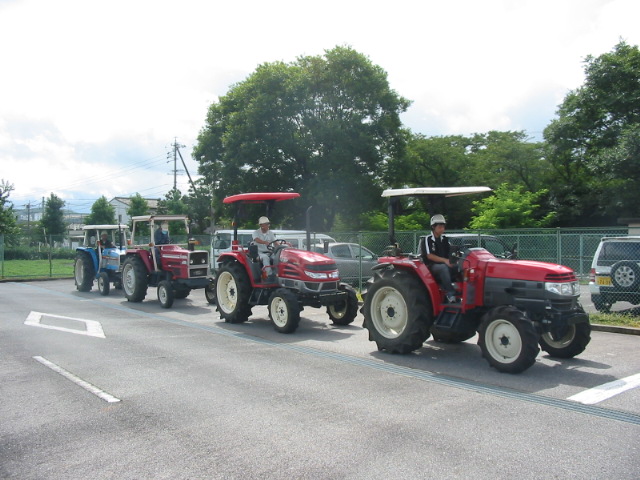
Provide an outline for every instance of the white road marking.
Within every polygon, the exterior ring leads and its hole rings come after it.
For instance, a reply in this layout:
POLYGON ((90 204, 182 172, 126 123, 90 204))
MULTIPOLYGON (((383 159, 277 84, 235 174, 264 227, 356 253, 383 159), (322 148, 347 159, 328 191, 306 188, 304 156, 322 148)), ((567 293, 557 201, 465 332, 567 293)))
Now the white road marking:
POLYGON ((640 374, 636 374, 622 379, 607 383, 579 393, 568 398, 570 400, 578 402, 587 405, 592 405, 600 402, 626 391, 640 386, 640 374))
POLYGON ((107 393, 95 386, 83 380, 44 358, 39 356, 34 356, 33 358, 40 363, 46 366, 55 372, 60 374, 74 383, 109 403, 113 403, 120 402, 121 400, 107 393))
POLYGON ((63 316, 31 311, 24 323, 26 325, 48 329, 56 330, 71 333, 102 338, 106 338, 100 323, 98 321, 75 318, 63 316), (85 328, 82 330, 51 325, 46 324, 42 322, 43 317, 48 317, 79 322, 83 324, 85 328))

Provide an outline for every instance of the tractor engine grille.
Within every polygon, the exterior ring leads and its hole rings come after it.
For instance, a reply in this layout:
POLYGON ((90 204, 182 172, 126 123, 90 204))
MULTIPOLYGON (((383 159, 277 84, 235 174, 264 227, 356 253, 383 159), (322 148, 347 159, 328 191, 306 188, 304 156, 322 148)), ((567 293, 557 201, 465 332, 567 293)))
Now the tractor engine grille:
POLYGON ((318 265, 314 264, 305 266, 305 270, 307 270, 313 272, 324 272, 337 270, 337 266, 334 262, 329 264, 320 264, 318 265))
POLYGON ((577 280, 574 271, 569 273, 558 273, 556 274, 550 273, 545 276, 545 282, 571 282, 577 280))

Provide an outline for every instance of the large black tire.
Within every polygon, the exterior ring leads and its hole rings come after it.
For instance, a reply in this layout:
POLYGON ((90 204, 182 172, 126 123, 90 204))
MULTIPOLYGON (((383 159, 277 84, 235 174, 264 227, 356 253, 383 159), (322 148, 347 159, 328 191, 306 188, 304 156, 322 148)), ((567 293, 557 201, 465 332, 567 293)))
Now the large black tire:
POLYGON ((346 300, 334 305, 327 306, 327 312, 334 325, 347 325, 352 323, 355 319, 357 315, 358 305, 357 295, 355 289, 349 285, 345 284, 340 284, 339 289, 347 292, 346 300))
POLYGON ((126 259, 123 265, 122 272, 122 284, 125 295, 128 301, 133 302, 141 302, 146 296, 148 285, 148 277, 146 269, 141 259, 135 256, 133 256, 126 259))
POLYGON ((533 365, 539 352, 538 344, 539 336, 532 322, 527 319, 522 311, 512 306, 500 306, 492 309, 483 316, 478 332, 479 336, 478 343, 482 351, 482 355, 489 363, 493 367, 501 372, 510 373, 520 373, 533 365))
POLYGON ((92 259, 88 253, 82 252, 77 252, 74 264, 74 272, 75 284, 78 291, 87 292, 91 290, 95 276, 95 270, 92 259))
POLYGON ((593 303, 595 308, 598 312, 607 313, 611 312, 612 303, 606 302, 600 294, 592 294, 591 299, 593 303))
POLYGON ((541 349, 553 357, 564 358, 572 358, 583 352, 591 339, 590 335, 591 327, 588 322, 584 322, 576 324, 569 325, 565 334, 561 338, 556 339, 549 333, 543 333, 540 339, 540 345, 541 349))
POLYGON ((215 280, 214 282, 210 282, 204 289, 205 293, 205 297, 208 303, 212 305, 216 305, 215 286, 215 280))
POLYGON ((101 272, 98 277, 98 287, 99 293, 103 296, 108 296, 110 291, 110 282, 109 275, 105 272, 101 272))
POLYGON ((611 281, 616 288, 627 291, 635 291, 639 289, 640 285, 640 267, 635 261, 625 261, 616 262, 611 268, 611 281))
POLYGON ((167 280, 163 280, 158 283, 157 290, 157 296, 160 303, 161 307, 166 309, 170 308, 173 304, 174 300, 174 291, 171 282, 167 280))
POLYGON ((268 302, 268 309, 270 318, 276 331, 283 333, 292 333, 297 329, 300 321, 300 313, 301 309, 295 294, 286 288, 277 288, 271 295, 268 302))
POLYGON ((241 323, 246 321, 251 314, 252 307, 249 303, 251 292, 251 285, 247 273, 241 265, 237 263, 226 263, 220 267, 216 275, 215 292, 217 310, 222 318, 228 323, 241 323))
POLYGON ((429 337, 429 331, 433 321, 432 307, 426 289, 420 280, 410 273, 395 269, 382 272, 376 271, 370 285, 364 295, 365 299, 362 311, 365 319, 364 325, 369 331, 369 339, 376 342, 378 349, 393 353, 405 354, 420 348, 429 337))

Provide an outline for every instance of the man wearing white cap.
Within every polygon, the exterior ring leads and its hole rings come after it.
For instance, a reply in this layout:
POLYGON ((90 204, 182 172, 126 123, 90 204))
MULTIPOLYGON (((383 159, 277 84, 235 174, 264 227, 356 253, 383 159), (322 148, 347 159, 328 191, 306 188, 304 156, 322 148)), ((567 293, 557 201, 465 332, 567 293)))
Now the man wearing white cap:
MULTIPOLYGON (((270 232, 270 220, 265 216, 261 216, 258 221, 260 228, 253 232, 252 237, 255 244, 257 244, 258 249, 258 253, 263 264, 263 266, 268 267, 270 264, 270 255, 268 254, 267 245, 276 240, 275 236, 271 230, 270 232)), ((268 268, 267 271, 268 276, 275 275, 275 272, 273 268, 268 268)))

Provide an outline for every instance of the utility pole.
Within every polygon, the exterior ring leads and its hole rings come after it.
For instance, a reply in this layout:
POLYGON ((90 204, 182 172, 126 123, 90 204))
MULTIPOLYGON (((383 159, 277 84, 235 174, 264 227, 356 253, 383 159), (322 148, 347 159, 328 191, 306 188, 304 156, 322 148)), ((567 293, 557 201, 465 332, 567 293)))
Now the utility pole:
MULTIPOLYGON (((177 177, 178 173, 182 174, 185 171, 177 169, 177 158, 179 154, 181 159, 183 159, 179 151, 179 148, 183 147, 184 149, 185 145, 181 145, 177 143, 177 139, 178 138, 174 137, 174 143, 172 144, 173 150, 172 154, 171 152, 167 154, 167 159, 173 157, 173 168, 172 172, 174 177, 173 189, 176 190, 177 188, 177 177)), ((184 161, 182 161, 182 162, 184 166, 184 161)))

